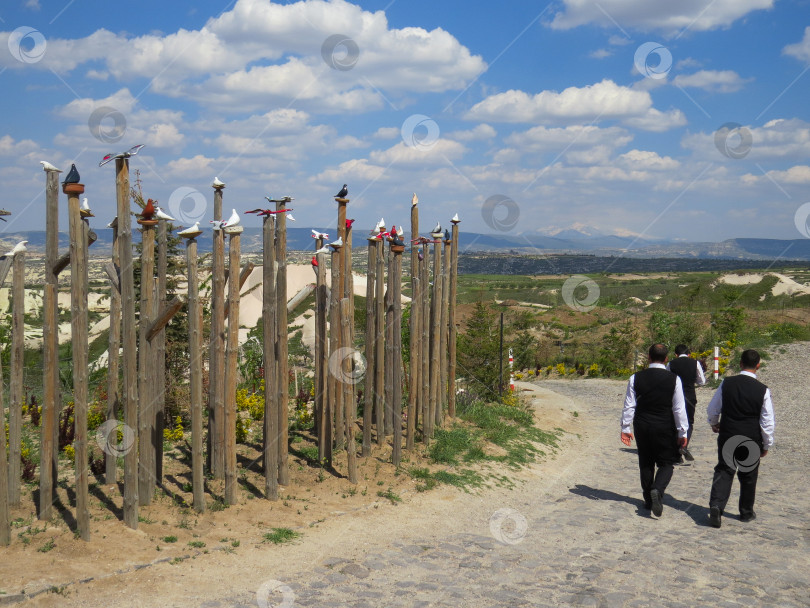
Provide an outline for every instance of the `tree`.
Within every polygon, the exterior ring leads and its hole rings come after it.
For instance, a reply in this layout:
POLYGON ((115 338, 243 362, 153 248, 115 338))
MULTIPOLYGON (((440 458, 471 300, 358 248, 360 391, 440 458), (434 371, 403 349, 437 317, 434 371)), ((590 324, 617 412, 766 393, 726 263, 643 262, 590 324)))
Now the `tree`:
POLYGON ((600 361, 600 367, 608 374, 616 372, 621 369, 628 369, 633 370, 635 363, 634 359, 638 344, 639 332, 629 319, 619 326, 613 326, 608 334, 603 337, 600 361))
POLYGON ((495 312, 486 304, 478 301, 470 319, 467 321, 465 331, 458 335, 458 356, 459 374, 476 384, 475 388, 479 389, 483 393, 487 393, 489 398, 496 398, 503 380, 499 372, 501 366, 499 344, 499 335, 495 312))

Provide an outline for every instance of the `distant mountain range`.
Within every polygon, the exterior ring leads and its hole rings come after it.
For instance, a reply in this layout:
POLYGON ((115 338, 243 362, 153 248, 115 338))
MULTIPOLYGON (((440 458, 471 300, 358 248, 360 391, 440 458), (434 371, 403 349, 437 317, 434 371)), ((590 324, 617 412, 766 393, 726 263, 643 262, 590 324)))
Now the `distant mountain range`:
MULTIPOLYGON (((810 260, 810 239, 781 240, 777 239, 738 238, 717 242, 679 242, 643 239, 636 235, 621 236, 604 234, 592 227, 577 225, 564 229, 556 229, 553 233, 511 234, 488 234, 460 232, 459 246, 461 253, 488 252, 523 254, 580 254, 642 258, 749 259, 754 260, 810 260)), ((20 231, 0 233, 0 251, 5 251, 21 240, 27 240, 29 250, 34 253, 45 253, 45 231, 20 231)), ((313 250, 315 245, 309 228, 291 228, 287 229, 287 250, 313 250)), ((261 251, 262 236, 260 227, 245 228, 242 238, 242 252, 249 253, 261 251)), ((93 229, 99 238, 90 249, 90 256, 104 255, 112 249, 112 230, 108 228, 93 229)), ((355 229, 353 247, 366 248, 368 229, 355 229)), ((198 239, 200 252, 210 251, 212 242, 210 230, 198 239)), ((67 233, 60 233, 60 251, 66 251, 69 245, 67 233)), ((336 238, 334 227, 314 227, 336 238)), ((139 241, 136 233, 133 240, 139 241)))

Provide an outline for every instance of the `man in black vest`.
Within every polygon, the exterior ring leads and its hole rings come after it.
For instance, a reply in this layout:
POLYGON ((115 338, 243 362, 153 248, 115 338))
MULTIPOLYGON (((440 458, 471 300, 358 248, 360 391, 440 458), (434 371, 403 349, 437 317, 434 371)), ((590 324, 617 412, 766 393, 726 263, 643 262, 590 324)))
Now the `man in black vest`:
POLYGON ((735 471, 740 483, 739 512, 741 521, 748 522, 755 519, 754 505, 760 458, 767 454, 774 441, 774 414, 770 391, 767 386, 756 379, 756 373, 760 366, 760 357, 757 351, 751 349, 743 352, 740 361, 741 371, 739 375, 724 379, 708 405, 707 413, 713 432, 718 433, 718 463, 715 468, 710 497, 710 524, 718 529, 721 525, 721 518, 730 495, 735 471))
POLYGON ((661 516, 664 492, 673 475, 673 465, 679 458, 679 448, 686 446, 688 423, 680 378, 665 368, 668 351, 663 344, 653 344, 649 350, 649 367, 631 376, 628 383, 621 420, 621 441, 629 447, 634 435, 630 431, 631 423, 635 433, 642 491, 645 508, 650 509, 654 515, 661 516))
POLYGON ((669 362, 667 369, 675 373, 681 379, 689 427, 687 434, 687 447, 681 448, 681 454, 689 461, 695 460, 688 448, 688 443, 691 439, 694 426, 694 418, 696 407, 696 385, 704 385, 706 381, 702 368, 698 362, 689 356, 690 352, 689 348, 683 344, 678 344, 675 348, 676 358, 669 362))

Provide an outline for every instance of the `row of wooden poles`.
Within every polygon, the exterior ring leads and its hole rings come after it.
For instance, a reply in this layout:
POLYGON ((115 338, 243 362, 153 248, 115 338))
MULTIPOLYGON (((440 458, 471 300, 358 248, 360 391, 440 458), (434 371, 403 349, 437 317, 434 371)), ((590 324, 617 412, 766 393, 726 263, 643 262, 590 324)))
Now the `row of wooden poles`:
MULTIPOLYGON (((406 450, 413 448, 420 419, 422 439, 427 443, 446 413, 455 416, 455 299, 459 225, 455 221, 451 239, 434 238, 411 248, 410 366, 406 375, 402 362, 402 246, 390 245, 387 258, 383 237, 369 237, 362 456, 371 455, 373 426, 379 447, 393 434, 392 462, 398 466, 401 462, 403 387, 407 379, 406 450), (433 246, 432 291, 429 246, 433 246)), ((166 303, 167 229, 165 221, 137 220, 142 228, 140 319, 136 324, 128 158, 116 159, 117 218, 113 221, 113 254, 106 268, 111 284, 107 420, 104 427, 105 482, 116 482, 116 458, 123 455, 123 521, 129 528, 138 528, 138 507, 147 505, 163 480, 163 412, 165 397, 165 327, 184 304, 180 298, 166 303), (155 262, 155 227, 157 231, 157 269, 155 262)), ((203 461, 204 421, 202 323, 196 235, 185 235, 187 246, 193 508, 200 513, 205 509, 204 468, 224 483, 224 501, 231 505, 237 500, 236 401, 240 288, 255 267, 250 263, 241 269, 241 225, 213 232, 207 462, 203 461), (229 263, 225 269, 225 235, 227 234, 229 263)), ((70 252, 58 256, 58 173, 46 171, 46 240, 43 330, 43 398, 41 424, 38 518, 50 519, 58 499, 55 490, 58 459, 58 423, 61 406, 58 358, 58 275, 71 265, 71 330, 75 440, 76 525, 81 538, 89 541, 88 476, 88 247, 96 238, 79 207, 83 184, 63 184, 68 199, 70 252)), ((346 449, 349 482, 357 482, 355 437, 357 385, 364 374, 355 357, 351 226, 346 221, 347 199, 338 199, 337 232, 344 246, 333 247, 331 289, 326 286, 326 254, 317 254, 315 370, 315 429, 321 462, 331 466, 334 450, 346 449)), ((279 485, 288 485, 288 404, 289 394, 285 201, 277 201, 276 213, 263 217, 263 297, 265 398, 262 459, 266 499, 277 500, 279 485)), ((9 423, 10 461, 6 462, 5 435, 0 442, 0 489, 0 537, 0 545, 10 543, 9 507, 20 505, 20 443, 23 357, 24 253, 0 259, 0 286, 13 265, 12 343, 9 423)), ((214 220, 222 220, 223 186, 214 187, 214 220)), ((411 239, 419 241, 418 207, 411 206, 411 239)), ((0 418, 4 415, 0 390, 0 418)))

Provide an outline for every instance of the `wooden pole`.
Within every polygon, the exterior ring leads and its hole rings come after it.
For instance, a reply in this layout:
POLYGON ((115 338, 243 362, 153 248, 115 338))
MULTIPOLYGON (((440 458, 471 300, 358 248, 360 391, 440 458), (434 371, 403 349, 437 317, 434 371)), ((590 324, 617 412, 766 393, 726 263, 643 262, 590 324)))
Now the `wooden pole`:
POLYGON ((277 333, 276 320, 277 300, 276 289, 275 220, 272 215, 264 216, 263 225, 263 363, 265 385, 264 396, 263 459, 265 482, 265 497, 269 500, 278 500, 279 434, 279 419, 277 393, 277 367, 275 346, 277 333))
POLYGON ((393 447, 392 458, 394 466, 399 467, 401 460, 402 428, 402 343, 401 328, 402 324, 401 307, 402 246, 391 245, 393 261, 393 278, 392 283, 393 291, 391 299, 392 305, 392 342, 393 364, 392 374, 393 430, 393 447))
POLYGON ((201 513, 205 510, 204 489, 203 430, 203 403, 201 335, 202 315, 199 296, 198 252, 198 244, 195 237, 187 239, 186 250, 187 255, 189 335, 190 367, 190 398, 192 441, 192 473, 193 507, 196 512, 201 513))
POLYGON ((12 320, 12 335, 10 369, 9 435, 9 505, 14 508, 20 505, 21 453, 22 406, 24 398, 23 390, 24 354, 25 253, 18 252, 13 259, 12 291, 13 295, 12 320))
POLYGON ((147 337, 147 333, 152 321, 152 314, 154 294, 154 263, 155 227, 157 220, 137 220, 142 229, 139 336, 138 359, 139 407, 138 423, 139 433, 139 447, 138 490, 140 506, 150 505, 153 493, 155 464, 154 433, 155 413, 155 380, 153 372, 153 349, 147 337))
MULTIPOLYGON (((6 450, 6 439, 4 427, 0 435, 0 546, 8 546, 10 542, 9 496, 7 489, 9 481, 8 474, 8 466, 6 450)), ((5 426, 5 415, 3 401, 3 391, 0 389, 0 421, 3 421, 3 426, 5 426)), ((2 365, 0 362, 0 377, 2 377, 2 365)))
POLYGON ((89 467, 87 437, 88 381, 88 304, 87 241, 86 234, 89 228, 86 222, 81 219, 79 197, 84 191, 84 186, 80 184, 67 184, 62 188, 68 196, 68 208, 71 260, 71 332, 75 437, 74 445, 75 455, 76 516, 78 532, 83 540, 90 541, 90 528, 88 486, 89 467))
POLYGON ((230 505, 235 504, 237 495, 236 423, 237 410, 236 405, 237 371, 239 327, 239 279, 241 234, 243 230, 242 225, 224 229, 229 237, 229 265, 228 298, 229 312, 228 321, 227 344, 225 355, 225 396, 224 405, 225 449, 224 453, 225 475, 225 502, 230 505))
POLYGON ((58 275, 53 272, 58 255, 58 172, 46 172, 46 233, 45 284, 43 298, 43 398, 41 422, 39 502, 39 520, 47 520, 51 518, 57 467, 59 396, 58 337, 58 311, 57 307, 58 275))
MULTIPOLYGON (((354 360, 352 356, 344 356, 340 362, 342 367, 341 384, 344 395, 344 416, 345 440, 347 456, 348 481, 353 484, 357 484, 356 446, 354 440, 355 410, 355 400, 350 397, 353 391, 354 378, 352 368, 354 360)), ((344 298, 340 301, 339 312, 342 338, 341 342, 345 345, 350 343, 351 323, 350 318, 353 311, 352 299, 344 298)))
POLYGON ((443 240, 443 252, 441 276, 441 292, 442 296, 441 300, 440 321, 440 342, 439 357, 440 361, 439 382, 439 398, 438 403, 444 413, 448 403, 448 356, 447 352, 448 340, 449 295, 449 278, 450 250, 451 242, 448 240, 443 240))
MULTIPOLYGON (((278 483, 285 486, 289 484, 288 447, 288 405, 289 395, 288 350, 287 293, 286 254, 286 213, 277 213, 275 246, 276 250, 276 260, 278 267, 277 276, 276 311, 277 335, 276 341, 277 347, 277 382, 276 386, 278 405, 278 483)), ((277 211, 285 208, 286 202, 281 200, 277 205, 277 211)))
POLYGON ((340 310, 340 276, 339 271, 340 257, 339 248, 334 248, 331 254, 331 286, 329 308, 329 350, 327 384, 327 399, 328 435, 331 439, 328 450, 328 462, 331 462, 332 449, 337 446, 339 440, 337 436, 339 430, 343 430, 343 425, 339 423, 339 416, 337 403, 342 397, 342 392, 339 387, 339 367, 335 370, 334 365, 340 365, 340 361, 335 362, 333 357, 339 357, 341 344, 340 318, 339 314, 340 310))
MULTIPOLYGON (((54 265, 54 273, 57 277, 66 268, 70 265, 70 250, 58 258, 54 265)), ((93 230, 88 230, 87 235, 87 241, 88 247, 94 243, 97 239, 97 235, 93 230)))
MULTIPOLYGON (((351 349, 354 356, 355 348, 355 327, 354 286, 352 264, 353 250, 353 231, 351 225, 353 222, 347 220, 345 230, 345 245, 343 249, 344 258, 342 270, 343 274, 343 287, 344 285, 343 297, 348 298, 350 307, 346 312, 349 319, 349 331, 348 338, 343 345, 351 349)), ((356 412, 356 398, 355 383, 353 382, 345 386, 344 395, 344 408, 350 408, 356 412)), ((353 355, 349 360, 349 364, 351 368, 350 372, 354 377, 354 369, 355 359, 353 355)))
MULTIPOLYGON (((115 282, 110 281, 110 324, 108 344, 107 401, 106 416, 108 435, 105 439, 105 446, 110 444, 111 435, 115 433, 112 444, 117 444, 118 411, 120 406, 119 379, 119 370, 121 335, 121 287, 119 278, 120 268, 120 253, 118 221, 117 217, 112 223, 112 263, 114 267, 115 282)), ((114 484, 117 476, 117 453, 106 448, 104 452, 105 466, 105 484, 114 484)))
POLYGON ((419 214, 415 194, 411 208, 411 297, 410 320, 409 381, 406 439, 406 449, 410 451, 414 448, 415 432, 419 415, 420 404, 419 399, 421 381, 420 376, 421 369, 420 324, 420 311, 418 294, 420 287, 418 272, 419 264, 417 246, 416 242, 419 238, 419 214))
MULTIPOLYGON (((163 485, 163 433, 165 426, 166 359, 166 331, 161 331, 157 336, 157 343, 153 341, 155 368, 156 409, 155 424, 155 477, 157 485, 163 485)), ((157 272, 156 306, 158 311, 165 311, 167 299, 167 271, 168 229, 166 220, 160 220, 158 225, 157 272)))
MULTIPOLYGON (((346 250, 348 249, 346 222, 346 216, 348 200, 335 198, 338 203, 337 228, 337 234, 343 245, 338 251, 338 266, 332 266, 332 272, 338 274, 337 291, 333 291, 332 296, 338 309, 338 323, 340 323, 340 300, 346 296, 346 288, 347 282, 345 269, 347 256, 346 250)), ((344 447, 346 434, 345 423, 346 416, 345 411, 345 392, 342 388, 342 384, 338 384, 336 391, 335 408, 335 447, 339 450, 344 447)), ((345 334, 338 328, 338 348, 351 348, 351 344, 345 342, 345 334)), ((342 366, 342 358, 337 363, 342 366)), ((333 349, 332 353, 338 352, 333 349)), ((333 280, 333 288, 335 283, 333 280)))
POLYGON ((442 421, 442 405, 440 399, 440 363, 441 359, 440 350, 442 291, 442 276, 441 272, 442 266, 442 249, 441 240, 434 242, 433 284, 434 288, 431 301, 431 341, 430 360, 431 364, 430 377, 432 407, 434 415, 434 428, 440 426, 442 421))
POLYGON ((393 374, 395 363, 393 348, 393 336, 394 332, 393 319, 393 256, 389 247, 387 282, 385 297, 385 314, 384 318, 385 328, 384 362, 384 398, 385 402, 384 421, 384 432, 386 436, 393 434, 393 374))
POLYGON ((362 456, 367 457, 371 455, 371 431, 375 399, 374 395, 377 389, 374 383, 375 355, 375 331, 376 325, 374 317, 375 307, 374 301, 377 258, 377 248, 376 244, 377 238, 371 237, 368 240, 367 273, 366 308, 365 348, 366 370, 364 388, 363 428, 362 456))
POLYGON ((384 386, 385 376, 384 370, 385 360, 385 277, 384 242, 381 237, 375 244, 377 252, 375 290, 375 333, 374 382, 375 392, 374 397, 375 403, 377 439, 378 446, 383 446, 385 439, 385 390, 384 386))
POLYGON ((119 235, 118 244, 119 248, 121 279, 121 309, 123 354, 122 358, 123 378, 122 404, 124 411, 125 433, 132 437, 132 445, 125 446, 124 461, 124 497, 123 508, 125 525, 133 529, 137 529, 139 500, 138 493, 138 394, 137 360, 137 341, 135 325, 135 296, 132 254, 132 235, 129 196, 129 159, 116 159, 116 180, 117 212, 119 235))
POLYGON ((433 420, 431 416, 429 382, 429 348, 430 344, 429 335, 430 322, 429 309, 429 266, 430 262, 429 253, 429 247, 425 244, 422 254, 423 258, 420 262, 420 327, 421 333, 420 342, 421 352, 420 356, 421 364, 420 380, 421 378, 420 398, 422 405, 423 440, 426 444, 432 436, 433 428, 433 420))
POLYGON ((458 240, 459 234, 458 221, 452 221, 452 237, 451 254, 449 294, 449 302, 448 323, 449 327, 448 354, 449 361, 448 378, 448 413, 451 418, 455 418, 456 373, 457 355, 456 351, 457 341, 456 310, 458 264, 458 240))
MULTIPOLYGON (((315 403, 319 457, 319 462, 323 464, 328 454, 331 461, 332 425, 328 415, 331 411, 327 390, 328 382, 327 378, 328 372, 327 312, 326 256, 323 252, 317 255, 316 303, 315 310, 315 381, 316 385, 315 394, 315 403)), ((316 239, 316 250, 323 247, 323 239, 316 239)))
MULTIPOLYGON (((211 322, 209 348, 209 411, 208 456, 210 471, 214 478, 221 479, 224 475, 224 457, 223 453, 224 435, 224 377, 223 373, 225 340, 224 329, 224 301, 225 279, 224 256, 224 232, 220 229, 213 232, 211 311, 211 322)), ((222 221, 222 199, 224 186, 214 187, 214 221, 222 221)))

